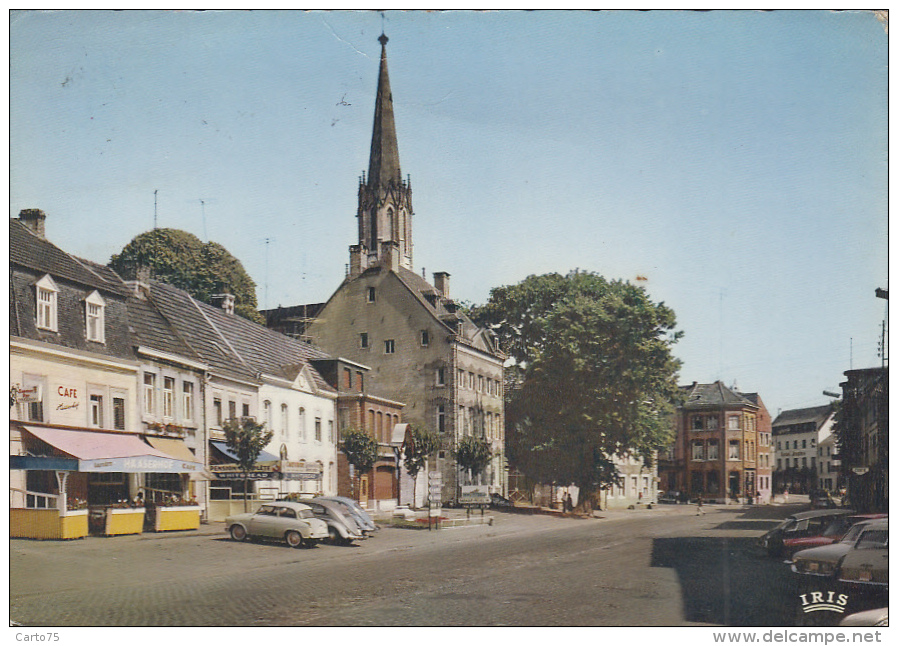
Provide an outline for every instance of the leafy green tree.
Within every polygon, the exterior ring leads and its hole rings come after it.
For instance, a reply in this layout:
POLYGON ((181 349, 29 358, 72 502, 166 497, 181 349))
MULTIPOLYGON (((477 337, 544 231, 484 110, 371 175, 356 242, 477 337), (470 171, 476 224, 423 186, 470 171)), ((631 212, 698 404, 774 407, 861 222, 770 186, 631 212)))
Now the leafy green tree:
POLYGON ((498 335, 501 347, 514 360, 506 379, 507 454, 510 462, 530 478, 543 483, 573 483, 581 489, 581 501, 618 476, 608 463, 614 454, 628 454, 650 461, 654 453, 671 441, 673 409, 680 396, 676 381, 680 363, 672 356, 671 347, 683 334, 675 330, 675 313, 662 303, 653 303, 644 289, 623 281, 609 281, 594 273, 574 271, 566 275, 552 274, 529 277, 519 284, 492 289, 488 303, 472 309, 472 318, 498 335))
MULTIPOLYGON (((415 492, 417 489, 417 477, 419 473, 426 465, 427 460, 439 447, 439 441, 438 437, 431 433, 415 427, 410 428, 411 442, 406 442, 403 448, 404 452, 404 465, 409 475, 413 478, 415 492)), ((415 508, 415 497, 413 492, 412 500, 412 507, 415 508)))
POLYGON ((457 445, 452 451, 453 456, 459 466, 469 472, 472 478, 484 471, 492 456, 490 445, 484 438, 472 436, 463 436, 459 441, 457 445))
POLYGON ((137 236, 123 248, 121 253, 112 256, 109 266, 127 280, 135 280, 139 268, 148 268, 155 279, 185 290, 201 302, 210 303, 213 294, 230 293, 235 296, 235 314, 259 323, 265 322, 257 310, 255 285, 240 262, 218 243, 212 242, 204 243, 192 234, 180 230, 164 228, 151 230, 137 236))
POLYGON ((247 511, 247 500, 246 495, 248 483, 248 476, 261 452, 270 442, 273 437, 273 431, 265 429, 265 423, 258 423, 248 417, 236 419, 227 419, 222 426, 225 434, 226 445, 237 455, 239 467, 243 473, 244 487, 244 507, 247 511))
POLYGON ((356 429, 348 429, 341 434, 343 438, 340 443, 340 449, 346 456, 349 463, 354 466, 360 484, 362 474, 372 468, 377 459, 377 442, 364 431, 356 429))

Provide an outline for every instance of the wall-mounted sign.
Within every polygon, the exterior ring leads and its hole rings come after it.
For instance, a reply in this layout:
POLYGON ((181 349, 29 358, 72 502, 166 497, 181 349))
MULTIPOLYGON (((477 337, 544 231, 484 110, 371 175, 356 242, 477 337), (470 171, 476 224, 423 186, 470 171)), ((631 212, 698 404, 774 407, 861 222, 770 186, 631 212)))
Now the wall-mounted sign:
POLYGON ((26 389, 17 387, 15 397, 17 403, 38 403, 43 401, 43 392, 41 384, 26 389))
POLYGON ((78 409, 80 401, 79 396, 79 391, 77 388, 65 385, 58 385, 56 388, 56 395, 60 401, 56 406, 56 410, 65 410, 78 409))

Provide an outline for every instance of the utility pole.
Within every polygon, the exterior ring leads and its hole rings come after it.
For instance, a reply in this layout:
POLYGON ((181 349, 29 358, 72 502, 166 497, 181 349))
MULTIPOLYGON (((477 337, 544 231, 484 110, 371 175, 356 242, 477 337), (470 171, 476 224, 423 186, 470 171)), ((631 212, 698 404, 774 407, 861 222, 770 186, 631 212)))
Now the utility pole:
POLYGON ((203 232, 203 241, 208 242, 207 230, 206 226, 205 207, 205 201, 202 199, 200 199, 201 207, 202 218, 203 232))
POLYGON ((157 199, 158 189, 157 189, 155 190, 154 191, 154 221, 153 228, 154 230, 158 228, 157 225, 157 199))

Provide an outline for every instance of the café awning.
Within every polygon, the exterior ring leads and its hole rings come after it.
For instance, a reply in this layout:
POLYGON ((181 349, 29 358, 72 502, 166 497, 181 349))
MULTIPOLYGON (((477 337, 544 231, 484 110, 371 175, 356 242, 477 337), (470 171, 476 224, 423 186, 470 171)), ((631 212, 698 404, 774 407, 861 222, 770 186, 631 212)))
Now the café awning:
POLYGON ((22 425, 27 432, 58 450, 78 460, 78 472, 165 473, 185 473, 202 472, 203 465, 194 461, 179 459, 144 442, 136 434, 108 433, 91 430, 22 425))
MULTIPOLYGON (((211 445, 229 459, 235 462, 239 461, 238 455, 230 449, 225 442, 210 440, 211 445)), ((271 464, 279 462, 279 457, 262 450, 256 459, 255 464, 260 465, 271 464)))
MULTIPOLYGON (((183 439, 164 438, 153 436, 145 436, 145 440, 153 447, 171 456, 184 462, 196 462, 196 457, 187 446, 183 439)), ((192 480, 210 480, 213 476, 207 471, 201 468, 199 471, 190 473, 192 480)))

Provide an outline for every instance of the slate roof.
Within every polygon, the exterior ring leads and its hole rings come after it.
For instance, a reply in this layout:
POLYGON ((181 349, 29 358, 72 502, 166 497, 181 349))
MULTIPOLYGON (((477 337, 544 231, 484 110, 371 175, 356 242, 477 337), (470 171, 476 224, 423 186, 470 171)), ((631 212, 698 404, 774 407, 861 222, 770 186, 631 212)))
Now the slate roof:
POLYGON ((159 312, 202 361, 219 373, 258 383, 262 373, 287 379, 295 378, 301 368, 308 364, 316 389, 328 392, 336 392, 311 365, 311 359, 330 357, 320 350, 240 317, 196 300, 185 291, 157 281, 150 281, 150 299, 159 312))
POLYGON ((735 406, 748 406, 757 407, 757 404, 746 396, 727 387, 719 380, 709 384, 694 384, 681 387, 685 395, 685 401, 683 408, 690 409, 708 407, 735 406))
POLYGON ((10 265, 16 265, 59 278, 63 278, 83 286, 92 287, 98 290, 125 296, 127 289, 120 277, 107 267, 72 256, 45 239, 38 236, 19 220, 10 217, 10 265))
POLYGON ((783 411, 775 419, 772 424, 773 427, 791 426, 797 424, 804 424, 812 422, 819 428, 833 412, 833 408, 829 405, 783 411))
POLYGON ((198 362, 202 362, 201 358, 153 304, 149 297, 145 299, 132 295, 127 302, 130 329, 134 346, 140 346, 175 355, 198 362))

